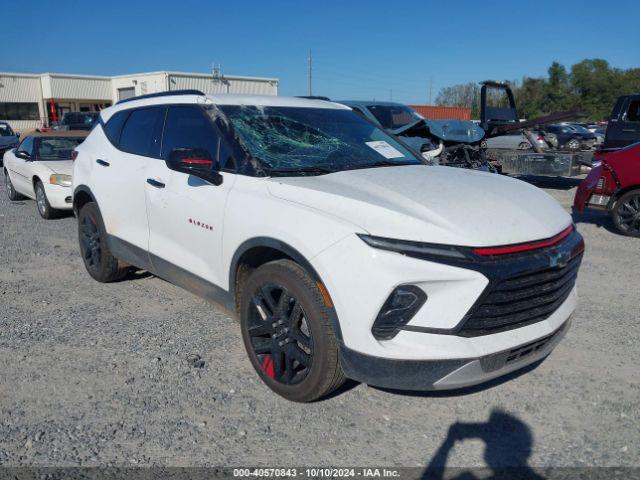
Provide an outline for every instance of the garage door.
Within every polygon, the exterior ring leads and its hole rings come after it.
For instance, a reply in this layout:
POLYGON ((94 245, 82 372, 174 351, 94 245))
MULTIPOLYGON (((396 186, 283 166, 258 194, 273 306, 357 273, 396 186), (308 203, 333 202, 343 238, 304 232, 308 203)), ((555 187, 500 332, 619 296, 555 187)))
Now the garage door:
POLYGON ((129 87, 127 88, 122 88, 118 89, 118 100, 124 100, 135 96, 135 87, 129 87))

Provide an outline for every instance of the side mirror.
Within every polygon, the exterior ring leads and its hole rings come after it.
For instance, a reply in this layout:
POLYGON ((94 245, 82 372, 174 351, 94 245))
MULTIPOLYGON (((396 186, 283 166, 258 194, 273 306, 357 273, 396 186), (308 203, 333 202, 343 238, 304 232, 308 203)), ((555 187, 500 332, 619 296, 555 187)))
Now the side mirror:
POLYGON ((18 132, 16 132, 15 135, 18 139, 20 137, 20 133, 18 132))
POLYGON ((18 159, 19 158, 29 161, 33 159, 32 158, 31 155, 24 151, 20 151, 16 150, 15 155, 18 159))
POLYGON ((194 148, 178 148, 172 150, 166 163, 169 169, 201 178, 217 186, 221 184, 223 180, 222 176, 218 171, 220 166, 211 157, 210 153, 206 149, 194 148))

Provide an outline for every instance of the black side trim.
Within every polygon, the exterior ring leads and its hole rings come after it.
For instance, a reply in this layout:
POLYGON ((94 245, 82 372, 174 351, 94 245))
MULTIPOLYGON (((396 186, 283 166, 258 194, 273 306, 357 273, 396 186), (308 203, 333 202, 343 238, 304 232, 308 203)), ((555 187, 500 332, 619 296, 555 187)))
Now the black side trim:
POLYGON ((196 295, 213 302, 224 308, 231 316, 236 317, 234 297, 227 291, 210 282, 199 277, 153 254, 149 254, 150 259, 159 277, 164 279, 196 295))
POLYGON ((235 311, 233 297, 229 292, 155 255, 149 253, 144 249, 138 247, 116 237, 108 235, 109 246, 114 256, 128 263, 151 273, 196 295, 218 304, 226 310, 235 317, 235 311))
POLYGON ((150 272, 156 274, 151 263, 149 255, 146 250, 114 236, 108 234, 108 240, 109 248, 115 257, 126 262, 133 266, 150 272))
MULTIPOLYGON (((321 278, 314 268, 304 256, 296 249, 284 242, 271 237, 255 237, 244 242, 238 247, 231 260, 229 275, 229 286, 231 297, 235 299, 235 293, 236 277, 239 261, 243 254, 252 248, 259 247, 267 247, 272 248, 281 252, 293 259, 296 263, 300 264, 312 277, 316 281, 322 282, 321 278)), ((338 339, 342 340, 342 335, 338 319, 334 309, 332 309, 332 315, 331 319, 334 331, 338 339)))
POLYGON ((466 364, 476 359, 427 361, 423 360, 399 360, 375 357, 350 349, 340 342, 340 359, 342 368, 346 376, 356 381, 383 388, 415 390, 431 390, 436 382, 466 364))

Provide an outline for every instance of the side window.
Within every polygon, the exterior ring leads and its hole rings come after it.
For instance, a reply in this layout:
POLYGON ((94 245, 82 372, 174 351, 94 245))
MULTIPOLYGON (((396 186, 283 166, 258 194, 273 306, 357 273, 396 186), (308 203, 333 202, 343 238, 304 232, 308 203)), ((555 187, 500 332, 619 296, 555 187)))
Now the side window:
POLYGON ((18 148, 18 151, 27 153, 32 156, 33 156, 34 150, 34 138, 29 136, 30 137, 27 137, 23 140, 18 148))
POLYGON ((158 156, 160 151, 160 127, 162 120, 164 109, 160 107, 134 109, 128 117, 125 123, 120 137, 119 148, 124 151, 135 154, 145 156, 158 156))
MULTIPOLYGON (((193 148, 202 149, 208 151, 211 159, 217 159, 220 146, 219 136, 209 120, 199 106, 171 106, 168 111, 166 120, 162 146, 162 152, 161 157, 166 160, 169 156, 172 150, 183 148, 193 148)), ((221 165, 224 159, 221 156, 221 165)))
POLYGON ((634 100, 630 102, 626 117, 626 121, 633 122, 640 122, 640 100, 634 100))
POLYGON ((122 132, 122 128, 127 118, 131 112, 129 110, 126 110, 115 113, 103 126, 103 129, 107 137, 115 146, 119 146, 120 138, 122 132))

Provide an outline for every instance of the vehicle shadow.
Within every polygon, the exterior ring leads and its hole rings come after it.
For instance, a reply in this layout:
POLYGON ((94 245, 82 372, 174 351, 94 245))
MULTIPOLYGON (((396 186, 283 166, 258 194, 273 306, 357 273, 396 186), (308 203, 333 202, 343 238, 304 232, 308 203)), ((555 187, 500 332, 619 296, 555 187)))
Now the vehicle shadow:
POLYGON ((446 478, 459 480, 486 479, 539 479, 543 478, 528 465, 528 460, 531 454, 534 442, 534 437, 528 425, 513 415, 498 409, 494 409, 487 422, 472 423, 456 422, 450 426, 446 438, 430 460, 422 475, 422 479, 433 480, 446 478), (483 441, 485 445, 484 456, 486 467, 473 469, 446 467, 449 454, 457 442, 462 442, 469 439, 477 439, 483 441))
POLYGON ((545 357, 531 364, 513 372, 474 386, 448 390, 430 390, 426 391, 406 390, 398 390, 379 387, 369 386, 372 388, 396 395, 429 398, 437 398, 458 397, 480 392, 496 387, 504 383, 511 381, 536 369, 545 361, 547 357, 545 357))
POLYGON ((524 175, 514 175, 514 178, 524 181, 540 188, 543 188, 559 190, 569 190, 578 186, 583 178, 579 177, 544 176, 524 175))
POLYGON ((579 224, 577 223, 591 224, 604 229, 616 235, 623 236, 623 234, 617 230, 610 215, 604 211, 599 211, 587 210, 583 213, 573 212, 572 216, 574 223, 579 224))

